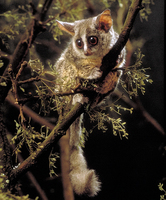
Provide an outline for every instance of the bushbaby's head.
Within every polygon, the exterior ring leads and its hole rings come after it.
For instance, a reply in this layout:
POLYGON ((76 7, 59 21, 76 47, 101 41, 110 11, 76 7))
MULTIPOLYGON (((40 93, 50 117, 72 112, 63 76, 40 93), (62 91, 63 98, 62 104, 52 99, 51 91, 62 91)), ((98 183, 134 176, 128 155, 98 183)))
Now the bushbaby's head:
POLYGON ((73 23, 57 21, 59 28, 67 32, 73 36, 72 41, 73 51, 82 58, 87 58, 87 56, 93 58, 99 57, 97 58, 103 58, 104 55, 106 55, 115 42, 114 40, 115 38, 114 33, 115 35, 112 25, 112 20, 109 9, 108 9, 95 17, 76 21, 73 23))

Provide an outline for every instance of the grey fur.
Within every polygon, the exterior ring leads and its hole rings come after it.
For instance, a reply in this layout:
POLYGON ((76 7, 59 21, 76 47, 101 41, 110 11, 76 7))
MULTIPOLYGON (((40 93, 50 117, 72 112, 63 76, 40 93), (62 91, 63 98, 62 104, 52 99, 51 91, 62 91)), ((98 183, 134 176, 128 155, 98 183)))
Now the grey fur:
MULTIPOLYGON (((106 55, 115 43, 119 35, 113 30, 112 21, 109 10, 105 10, 105 11, 96 17, 80 20, 73 23, 63 22, 57 21, 60 28, 73 35, 72 39, 70 43, 55 65, 55 67, 59 75, 58 77, 62 83, 56 87, 56 91, 66 92, 75 88, 79 83, 80 78, 89 79, 97 79, 102 76, 102 72, 100 69, 103 57, 106 55), (98 43, 95 45, 91 45, 88 43, 88 39, 91 35, 98 39, 98 43), (78 39, 82 41, 84 47, 80 48, 77 47, 76 42, 78 39), (104 24, 106 19, 108 18, 108 24, 104 24), (100 21, 104 18, 103 22, 100 21)), ((95 196, 100 190, 101 184, 94 170, 88 169, 86 160, 83 155, 83 151, 79 145, 80 138, 82 129, 81 126, 83 115, 80 115, 70 127, 70 174, 69 174, 74 191, 78 194, 86 194, 90 196, 95 196)), ((77 102, 83 103, 89 100, 81 94, 74 94, 72 101, 73 106, 77 102)), ((123 49, 119 57, 118 62, 118 67, 122 67, 125 62, 125 49, 123 49)))

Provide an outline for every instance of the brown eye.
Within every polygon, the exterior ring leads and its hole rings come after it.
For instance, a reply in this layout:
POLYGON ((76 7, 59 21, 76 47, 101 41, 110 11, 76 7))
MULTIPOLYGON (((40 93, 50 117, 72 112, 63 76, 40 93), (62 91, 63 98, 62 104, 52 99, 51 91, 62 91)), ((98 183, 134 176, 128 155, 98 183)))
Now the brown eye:
POLYGON ((90 36, 88 39, 89 44, 93 45, 93 46, 97 44, 98 42, 98 38, 94 36, 90 36))
POLYGON ((83 43, 81 39, 77 39, 76 42, 77 47, 81 49, 82 47, 83 49, 83 43))

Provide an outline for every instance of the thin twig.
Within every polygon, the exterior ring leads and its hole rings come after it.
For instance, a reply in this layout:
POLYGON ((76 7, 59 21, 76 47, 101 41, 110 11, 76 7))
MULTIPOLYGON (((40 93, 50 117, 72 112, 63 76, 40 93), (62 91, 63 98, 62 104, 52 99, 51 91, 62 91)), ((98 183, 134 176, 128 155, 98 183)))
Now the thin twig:
POLYGON ((12 57, 12 55, 10 55, 0 50, 0 58, 5 58, 9 60, 9 62, 12 57))
MULTIPOLYGON (((107 55, 104 56, 102 61, 102 65, 100 68, 103 72, 102 76, 96 84, 97 86, 96 92, 97 90, 100 94, 101 91, 103 93, 98 95, 95 97, 94 103, 92 103, 92 106, 95 107, 99 102, 100 101, 107 96, 110 91, 110 88, 106 86, 110 82, 116 77, 117 77, 117 73, 116 71, 112 71, 117 64, 116 63, 117 60, 120 53, 126 44, 129 38, 130 32, 131 31, 136 17, 142 6, 141 7, 142 0, 133 0, 129 8, 129 9, 124 25, 120 34, 117 41, 107 55)), ((113 88, 111 89, 116 89, 114 88, 113 88)))
POLYGON ((27 61, 24 61, 21 65, 20 69, 19 69, 17 74, 15 80, 19 80, 18 79, 21 75, 22 72, 27 65, 27 61))
POLYGON ((147 112, 143 106, 138 98, 135 98, 135 102, 131 100, 130 100, 128 96, 123 94, 122 92, 117 89, 116 89, 113 94, 119 97, 126 103, 136 110, 140 112, 141 112, 142 116, 146 118, 145 119, 149 122, 158 130, 161 135, 165 136, 166 134, 164 130, 160 124, 147 112))
POLYGON ((28 80, 18 81, 18 86, 23 84, 30 83, 36 81, 40 81, 40 79, 37 75, 37 77, 26 79, 28 80))
MULTIPOLYGON (((39 195, 42 200, 48 200, 48 199, 45 193, 42 189, 41 187, 34 176, 31 172, 27 172, 26 176, 28 177, 28 178, 32 183, 36 189, 39 195)), ((19 162, 20 163, 24 161, 24 160, 21 155, 21 154, 18 153, 17 157, 19 162)), ((13 151, 15 148, 15 146, 14 145, 10 145, 13 151)))
MULTIPOLYGON (((64 196, 66 200, 67 198, 71 200, 74 199, 73 193, 70 181, 68 176, 69 164, 68 156, 70 156, 66 153, 67 151, 68 143, 68 139, 69 135, 67 134, 61 138, 59 142, 61 155, 60 157, 61 161, 62 171, 62 176, 64 188, 64 196)), ((43 124, 51 130, 53 130, 54 126, 54 125, 47 121, 47 120, 40 116, 25 105, 22 108, 25 115, 26 115, 32 119, 34 121, 38 123, 42 126, 43 124)), ((38 192, 43 200, 46 200, 45 192, 43 195, 44 190, 43 192, 39 184, 34 180, 35 178, 31 172, 27 172, 27 176, 32 182, 35 186, 38 192)), ((17 104, 15 104, 15 100, 12 94, 10 92, 6 99, 10 104, 18 109, 19 109, 19 105, 17 104)), ((18 160, 20 163, 23 162, 23 159, 19 153, 18 155, 18 160)))
POLYGON ((4 126, 3 109, 2 111, 3 104, 7 95, 9 91, 12 86, 12 81, 13 81, 15 89, 17 89, 16 84, 16 82, 14 82, 14 78, 17 74, 28 53, 28 51, 32 44, 34 40, 38 35, 41 32, 45 30, 45 27, 41 23, 44 19, 50 5, 51 5, 52 1, 53 0, 45 0, 46 4, 46 7, 42 9, 43 11, 42 13, 38 12, 35 14, 25 32, 19 42, 12 56, 8 65, 3 74, 0 78, 0 83, 6 82, 6 86, 0 85, 0 135, 2 151, 1 150, 0 160, 6 160, 6 165, 4 162, 3 168, 4 166, 4 171, 0 170, 1 173, 6 172, 7 172, 10 177, 11 163, 11 159, 9 159, 8 154, 9 144, 6 135, 6 127, 4 126))
POLYGON ((37 161, 46 150, 49 151, 55 143, 57 143, 61 137, 65 134, 65 132, 69 127, 82 112, 83 114, 85 104, 77 103, 75 105, 69 113, 65 116, 64 115, 63 121, 59 122, 54 128, 51 132, 49 136, 38 146, 37 150, 33 153, 22 163, 21 163, 17 169, 12 170, 10 177, 11 183, 12 184, 16 183, 17 180, 30 169, 33 165, 37 163, 37 161))
POLYGON ((39 33, 45 30, 45 27, 42 22, 44 19, 50 5, 51 5, 52 1, 53 0, 45 0, 44 6, 45 5, 47 6, 43 8, 42 9, 42 13, 37 12, 27 28, 27 29, 20 40, 13 54, 9 64, 5 71, 0 79, 0 82, 4 82, 4 78, 5 79, 7 86, 5 87, 0 87, 0 102, 2 102, 3 103, 7 95, 7 94, 11 87, 11 81, 9 77, 8 79, 8 69, 11 68, 12 68, 13 77, 15 77, 18 72, 28 53, 28 51, 36 37, 37 37, 39 33), (7 81, 6 79, 7 77, 7 81))
MULTIPOLYGON (((33 120, 38 123, 42 126, 44 124, 45 126, 50 128, 50 130, 53 130, 54 126, 54 125, 50 123, 42 117, 40 116, 25 105, 24 105, 22 109, 26 116, 28 116, 33 120)), ((15 103, 15 100, 12 94, 10 92, 6 99, 6 101, 7 101, 12 105, 18 109, 21 107, 19 105, 15 103)))

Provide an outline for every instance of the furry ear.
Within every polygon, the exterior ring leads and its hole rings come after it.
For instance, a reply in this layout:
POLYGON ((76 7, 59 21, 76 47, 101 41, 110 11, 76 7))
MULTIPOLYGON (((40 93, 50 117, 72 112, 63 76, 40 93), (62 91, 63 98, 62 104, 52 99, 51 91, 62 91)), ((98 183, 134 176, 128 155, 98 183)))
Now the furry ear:
POLYGON ((97 29, 101 30, 105 30, 103 31, 108 32, 110 29, 112 25, 112 22, 111 13, 109 9, 106 9, 106 10, 102 12, 102 13, 98 15, 96 21, 96 25, 97 29))
POLYGON ((57 23, 59 28, 64 31, 72 35, 74 35, 74 23, 63 22, 61 21, 56 20, 57 23))

